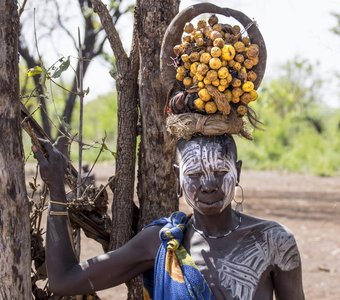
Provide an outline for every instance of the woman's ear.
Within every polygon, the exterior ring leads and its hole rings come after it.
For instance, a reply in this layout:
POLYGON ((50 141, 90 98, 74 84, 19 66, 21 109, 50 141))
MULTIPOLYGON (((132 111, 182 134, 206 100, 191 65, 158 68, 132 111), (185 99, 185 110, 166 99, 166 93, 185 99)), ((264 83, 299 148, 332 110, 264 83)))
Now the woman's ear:
POLYGON ((180 178, 179 171, 179 166, 175 164, 173 165, 173 169, 176 175, 176 178, 179 182, 179 176, 180 178))
POLYGON ((173 166, 174 171, 176 175, 176 190, 177 196, 178 198, 182 197, 183 193, 181 186, 180 179, 180 173, 179 166, 175 164, 173 166))
POLYGON ((240 160, 236 162, 237 178, 237 185, 238 185, 240 181, 240 177, 242 165, 242 160, 240 160))

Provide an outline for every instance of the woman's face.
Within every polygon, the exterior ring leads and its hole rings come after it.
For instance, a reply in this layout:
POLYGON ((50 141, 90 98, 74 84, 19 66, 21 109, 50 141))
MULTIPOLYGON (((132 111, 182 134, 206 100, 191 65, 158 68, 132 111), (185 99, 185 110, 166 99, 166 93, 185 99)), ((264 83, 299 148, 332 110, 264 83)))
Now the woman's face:
POLYGON ((186 200, 190 206, 202 214, 209 215, 217 214, 223 211, 231 202, 234 197, 234 193, 237 180, 237 171, 234 158, 231 153, 227 153, 219 143, 209 141, 205 142, 198 142, 194 140, 187 143, 180 153, 180 182, 186 200))

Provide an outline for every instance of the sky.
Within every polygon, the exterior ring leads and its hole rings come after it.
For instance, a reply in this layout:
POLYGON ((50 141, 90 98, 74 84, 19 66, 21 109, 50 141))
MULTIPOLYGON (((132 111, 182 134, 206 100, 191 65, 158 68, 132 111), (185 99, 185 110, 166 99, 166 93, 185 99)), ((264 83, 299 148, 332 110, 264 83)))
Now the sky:
MULTIPOLYGON (((334 72, 340 68, 340 37, 333 34, 330 30, 336 23, 336 19, 330 13, 335 12, 340 13, 340 0, 325 0, 321 1, 311 0, 287 0, 283 1, 265 0, 240 0, 218 1, 207 1, 221 6, 224 2, 229 7, 244 12, 250 19, 255 19, 266 43, 267 51, 267 67, 264 81, 274 77, 280 72, 280 66, 289 60, 299 57, 308 60, 317 67, 327 82, 327 89, 329 94, 335 93, 340 86, 339 82, 333 76, 334 72)), ((96 58, 90 67, 86 76, 84 86, 90 86, 90 93, 87 99, 93 99, 99 95, 110 92, 114 86, 113 80, 108 73, 110 67, 100 59, 96 58)), ((51 65, 59 56, 72 54, 72 43, 65 37, 61 35, 54 35, 52 43, 44 45, 42 39, 40 47, 45 48, 44 54, 51 65)), ((117 25, 124 47, 128 51, 131 45, 132 33, 132 14, 128 14, 120 19, 117 25)), ((73 17, 69 2, 65 5, 63 0, 59 0, 61 9, 70 14, 68 21, 72 34, 77 32, 79 18, 76 17, 76 8, 73 17)), ((44 13, 41 5, 36 5, 36 16, 37 22, 40 18, 49 19, 44 13)), ((180 10, 200 1, 190 0, 181 0, 180 10)), ((27 7, 27 16, 31 13, 36 4, 31 0, 32 5, 27 7)), ((330 105, 340 106, 340 101, 334 98, 330 105)), ((133 0, 125 0, 124 4, 128 5, 133 0)), ((107 52, 111 53, 110 46, 106 45, 107 52)), ((25 30, 32 30, 32 26, 25 30)))

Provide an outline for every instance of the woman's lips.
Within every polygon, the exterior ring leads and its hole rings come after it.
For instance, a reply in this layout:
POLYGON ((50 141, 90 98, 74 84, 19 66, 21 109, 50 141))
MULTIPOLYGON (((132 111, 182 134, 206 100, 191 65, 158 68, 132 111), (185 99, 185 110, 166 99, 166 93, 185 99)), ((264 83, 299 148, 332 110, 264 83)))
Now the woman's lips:
POLYGON ((211 202, 199 201, 199 199, 196 203, 197 206, 201 208, 210 208, 221 207, 219 206, 223 205, 223 200, 219 200, 211 202))

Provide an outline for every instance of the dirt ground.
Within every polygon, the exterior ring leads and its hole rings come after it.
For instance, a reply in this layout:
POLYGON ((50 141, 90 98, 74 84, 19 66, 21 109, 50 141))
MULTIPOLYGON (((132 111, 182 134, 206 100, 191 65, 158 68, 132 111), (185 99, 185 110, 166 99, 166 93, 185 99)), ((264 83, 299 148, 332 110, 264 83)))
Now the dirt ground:
MULTIPOLYGON (((275 220, 288 227, 295 235, 301 255, 303 270, 303 279, 305 295, 307 300, 340 300, 340 177, 319 177, 307 175, 301 175, 282 172, 267 172, 243 171, 241 177, 241 183, 243 187, 245 199, 244 206, 244 212, 258 217, 275 220)), ((84 238, 82 242, 82 258, 85 259, 102 253, 101 247, 95 242, 84 238)), ((99 292, 98 294, 103 300, 114 299, 126 299, 126 287, 122 285, 115 288, 99 292)), ((95 168, 96 179, 100 182, 105 182, 112 173, 113 166, 101 165, 95 168)), ((188 212, 191 210, 181 201, 181 209, 188 212)))

